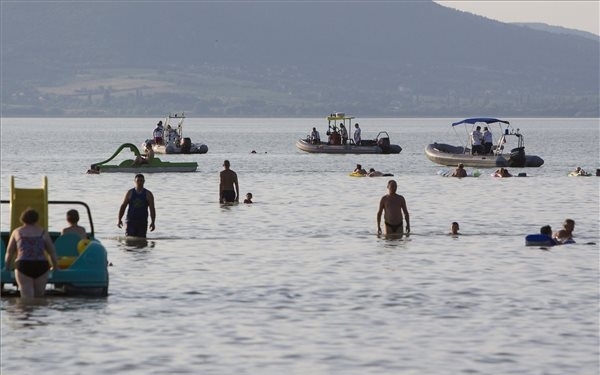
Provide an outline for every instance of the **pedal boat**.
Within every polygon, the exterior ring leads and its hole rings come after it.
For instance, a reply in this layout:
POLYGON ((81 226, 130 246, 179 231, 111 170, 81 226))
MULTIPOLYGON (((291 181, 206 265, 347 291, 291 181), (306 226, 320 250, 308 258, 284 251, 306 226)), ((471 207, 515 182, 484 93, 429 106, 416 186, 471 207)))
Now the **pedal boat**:
POLYGON ((134 155, 136 157, 141 155, 139 149, 134 145, 130 143, 125 143, 120 146, 110 158, 101 162, 92 164, 87 172, 91 174, 123 172, 124 173, 154 173, 177 172, 195 172, 198 166, 197 162, 173 162, 163 161, 156 157, 155 157, 147 164, 134 164, 135 159, 127 159, 117 164, 107 164, 110 162, 125 149, 129 149, 134 155))
MULTIPOLYGON (((0 200, 1 204, 5 207, 9 204, 10 216, 10 230, 2 229, 0 237, 1 255, 1 292, 3 296, 19 295, 14 272, 14 264, 7 267, 5 263, 6 249, 12 231, 20 225, 19 219, 22 212, 29 207, 34 208, 40 215, 39 224, 47 230, 53 240, 58 258, 59 271, 51 271, 47 284, 46 292, 50 295, 84 295, 107 296, 109 283, 107 252, 102 243, 95 238, 94 228, 90 208, 84 201, 48 201, 47 177, 43 176, 43 186, 39 188, 15 188, 14 176, 10 177, 10 200, 0 200), (52 212, 64 212, 75 207, 79 209, 83 223, 86 211, 88 221, 84 226, 87 231, 88 239, 81 240, 80 236, 72 233, 61 235, 59 231, 48 230, 49 224, 49 210, 52 206, 52 212), (11 284, 12 288, 6 287, 11 284)), ((59 223, 52 226, 57 227, 64 224, 64 219, 59 223)))

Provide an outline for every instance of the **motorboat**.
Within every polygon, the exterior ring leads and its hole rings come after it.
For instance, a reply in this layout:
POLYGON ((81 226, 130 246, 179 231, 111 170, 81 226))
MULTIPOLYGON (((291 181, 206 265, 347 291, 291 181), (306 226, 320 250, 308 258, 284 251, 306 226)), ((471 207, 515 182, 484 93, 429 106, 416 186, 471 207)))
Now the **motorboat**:
POLYGON ((185 113, 177 114, 169 114, 165 119, 164 124, 160 120, 159 125, 162 130, 162 139, 159 145, 154 138, 146 140, 142 145, 142 149, 145 144, 151 144, 155 153, 160 154, 203 154, 208 152, 208 146, 202 143, 192 143, 191 138, 183 136, 183 123, 185 119, 185 113))
POLYGON ((344 128, 349 136, 352 129, 352 122, 355 117, 347 116, 343 113, 339 112, 335 112, 326 117, 328 124, 328 129, 326 133, 328 137, 327 141, 312 138, 309 134, 306 138, 297 140, 296 147, 303 151, 311 153, 346 154, 398 154, 403 150, 399 145, 391 144, 389 134, 385 131, 380 131, 374 139, 365 139, 361 140, 360 144, 356 144, 350 136, 345 145, 340 134, 344 128))
POLYGON ((43 177, 42 186, 38 188, 16 188, 14 176, 10 176, 10 200, 1 200, 2 205, 10 209, 10 218, 6 224, 10 224, 10 228, 3 228, 0 235, 1 257, 1 287, 2 295, 19 295, 14 270, 14 265, 6 265, 5 260, 8 242, 12 231, 21 225, 19 219, 22 212, 28 208, 33 208, 39 213, 39 219, 38 224, 48 232, 53 241, 57 254, 59 271, 50 271, 46 290, 48 294, 75 295, 93 295, 104 296, 108 295, 109 281, 107 251, 101 242, 95 237, 94 228, 90 207, 83 201, 58 201, 48 200, 48 181, 46 176, 43 177), (49 229, 64 223, 51 224, 49 212, 59 212, 64 207, 64 212, 74 207, 80 208, 87 213, 87 222, 85 226, 87 238, 83 240, 79 234, 70 233, 60 234, 60 232, 49 229))
POLYGON ((130 143, 125 143, 120 146, 111 157, 101 162, 92 164, 87 172, 90 174, 109 173, 121 172, 126 173, 153 173, 176 172, 195 172, 198 166, 197 162, 173 162, 163 161, 156 157, 152 158, 149 162, 142 164, 136 163, 136 159, 141 156, 139 149, 134 145, 130 143), (117 164, 108 164, 114 159, 124 150, 127 149, 133 153, 135 159, 126 159, 117 164))
POLYGON ((502 120, 495 118, 469 118, 451 124, 456 133, 457 126, 463 125, 466 133, 466 137, 458 136, 459 140, 463 140, 461 145, 454 145, 443 143, 432 143, 426 146, 425 153, 428 159, 437 164, 448 166, 455 166, 461 163, 466 167, 490 168, 505 167, 539 167, 544 164, 544 160, 540 157, 536 155, 525 155, 524 138, 519 129, 513 129, 508 121, 502 120), (471 153, 470 145, 471 132, 478 124, 484 124, 489 126, 496 125, 499 131, 497 132, 496 141, 491 148, 489 153, 471 153), (515 147, 506 153, 510 141, 515 147))

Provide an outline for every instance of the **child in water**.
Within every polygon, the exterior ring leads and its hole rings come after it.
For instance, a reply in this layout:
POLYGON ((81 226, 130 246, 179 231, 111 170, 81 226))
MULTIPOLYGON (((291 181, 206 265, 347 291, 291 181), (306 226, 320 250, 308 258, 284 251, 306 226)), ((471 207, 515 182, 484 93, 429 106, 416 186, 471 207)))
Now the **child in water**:
POLYGON ((252 201, 252 197, 253 197, 252 193, 248 192, 246 195, 246 198, 243 203, 247 204, 251 204, 253 203, 252 201))

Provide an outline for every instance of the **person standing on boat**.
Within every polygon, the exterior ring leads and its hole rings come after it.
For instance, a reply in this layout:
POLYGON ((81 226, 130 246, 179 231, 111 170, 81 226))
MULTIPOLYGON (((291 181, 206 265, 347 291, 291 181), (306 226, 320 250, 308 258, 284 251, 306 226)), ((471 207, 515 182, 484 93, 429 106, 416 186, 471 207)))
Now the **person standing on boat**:
POLYGON ((154 141, 156 145, 163 145, 164 143, 164 130, 162 121, 159 121, 156 128, 154 129, 153 133, 154 141))
POLYGON ((353 136, 354 142, 356 145, 360 145, 361 141, 361 130, 358 123, 356 123, 355 126, 355 130, 353 136))
POLYGON ((45 289, 49 274, 50 266, 55 272, 59 270, 58 265, 58 258, 52 241, 48 232, 38 225, 39 213, 35 210, 31 208, 27 208, 20 216, 20 221, 22 225, 14 230, 9 239, 5 260, 5 266, 7 270, 12 268, 13 258, 17 258, 14 263, 15 278, 22 298, 44 297, 45 289), (47 252, 49 258, 45 257, 47 252), (48 260, 52 262, 51 266, 48 260))
POLYGON ((389 180, 387 185, 388 193, 381 198, 377 215, 377 226, 378 234, 382 234, 381 223, 382 214, 384 214, 384 221, 386 229, 386 235, 401 235, 404 233, 402 215, 403 215, 406 222, 406 233, 410 233, 410 221, 405 199, 403 196, 396 193, 397 189, 397 182, 394 180, 389 180))
POLYGON ((484 127, 483 138, 484 154, 491 154, 491 152, 493 144, 493 136, 492 132, 487 128, 489 127, 484 127))
POLYGON ((344 145, 346 145, 348 140, 348 132, 344 125, 345 124, 340 124, 340 132, 343 146, 344 145))
POLYGON ((148 210, 150 213, 151 222, 149 226, 151 232, 155 230, 155 220, 156 214, 153 193, 144 188, 145 178, 143 174, 137 174, 134 179, 135 187, 131 189, 127 192, 119 210, 118 221, 118 227, 122 228, 123 225, 122 220, 126 208, 128 207, 126 222, 126 236, 129 236, 145 238, 148 226, 148 210))
POLYGON ((239 202, 239 187, 237 175, 234 171, 230 169, 230 164, 229 160, 225 160, 223 164, 224 170, 220 172, 219 199, 219 203, 226 203, 239 202))
POLYGON ((312 144, 319 144, 320 142, 320 135, 318 131, 317 132, 316 127, 313 127, 310 138, 312 144))
POLYGON ((482 154, 482 143, 483 137, 481 131, 481 127, 477 126, 475 130, 471 132, 471 154, 474 155, 478 155, 482 154))

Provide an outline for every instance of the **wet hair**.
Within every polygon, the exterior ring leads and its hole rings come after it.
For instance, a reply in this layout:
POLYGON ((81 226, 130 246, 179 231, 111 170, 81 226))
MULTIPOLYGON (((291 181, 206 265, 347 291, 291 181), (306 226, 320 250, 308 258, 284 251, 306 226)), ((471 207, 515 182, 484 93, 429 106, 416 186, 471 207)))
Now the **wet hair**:
POLYGON ((134 178, 134 180, 138 180, 136 179, 141 178, 143 180, 145 180, 145 178, 143 174, 136 174, 134 178))
POLYGON ((73 209, 67 211, 66 216, 68 222, 71 223, 75 224, 78 223, 79 219, 79 214, 77 210, 73 209))
POLYGON ((550 236, 552 236, 552 230, 550 225, 545 225, 540 228, 540 233, 543 234, 550 236))
POLYGON ((253 196, 251 192, 249 192, 245 195, 249 198, 252 198, 253 196))
POLYGON ((225 160, 223 164, 225 167, 229 167, 230 165, 230 164, 229 160, 225 160))
POLYGON ((23 211, 20 217, 20 219, 21 223, 26 224, 32 224, 36 223, 39 219, 39 215, 37 211, 30 207, 23 211))

